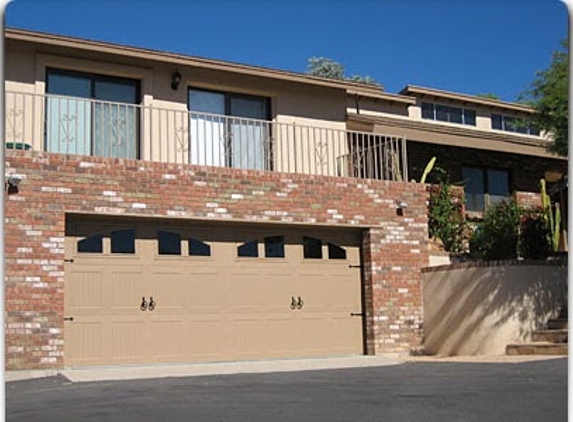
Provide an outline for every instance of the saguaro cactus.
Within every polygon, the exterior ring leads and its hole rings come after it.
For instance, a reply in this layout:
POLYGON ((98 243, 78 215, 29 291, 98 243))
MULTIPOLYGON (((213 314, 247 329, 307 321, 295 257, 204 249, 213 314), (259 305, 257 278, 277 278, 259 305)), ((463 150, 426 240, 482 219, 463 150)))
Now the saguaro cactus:
POLYGON ((561 214, 559 203, 555 203, 555 207, 554 212, 551 205, 551 200, 546 190, 546 183, 545 179, 540 179, 542 206, 545 214, 544 217, 546 224, 551 234, 551 242, 553 253, 558 251, 560 236, 561 214))

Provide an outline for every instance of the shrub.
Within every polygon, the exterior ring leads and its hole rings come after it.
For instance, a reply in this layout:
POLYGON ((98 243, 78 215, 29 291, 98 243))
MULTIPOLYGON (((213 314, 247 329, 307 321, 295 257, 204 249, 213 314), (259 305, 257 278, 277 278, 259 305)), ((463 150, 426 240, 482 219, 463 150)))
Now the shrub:
POLYGON ((444 172, 438 169, 441 174, 438 185, 433 187, 430 195, 428 228, 429 227, 429 236, 441 240, 445 250, 451 252, 459 252, 464 249, 466 224, 463 212, 463 199, 452 194, 452 184, 449 180, 444 172))
POLYGON ((545 259, 552 253, 551 234, 544 217, 544 209, 532 209, 523 213, 521 220, 521 226, 519 250, 522 257, 528 259, 545 259))
POLYGON ((515 259, 518 254, 519 232, 520 220, 523 210, 511 199, 500 202, 488 208, 485 213, 482 221, 474 232, 470 241, 470 251, 471 255, 477 258, 487 260, 494 260, 515 259))

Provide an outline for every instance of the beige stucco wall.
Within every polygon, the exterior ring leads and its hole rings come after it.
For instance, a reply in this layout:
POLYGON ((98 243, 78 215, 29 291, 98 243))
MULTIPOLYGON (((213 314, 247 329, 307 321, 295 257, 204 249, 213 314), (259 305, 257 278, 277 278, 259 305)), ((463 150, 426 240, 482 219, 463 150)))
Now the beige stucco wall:
POLYGON ((567 266, 535 265, 515 265, 507 264, 496 266, 434 270, 423 273, 424 339, 424 348, 427 354, 446 355, 503 355, 507 344, 517 342, 524 342, 530 340, 532 331, 542 328, 549 318, 556 317, 567 302, 567 266))
MULTIPOLYGON (((432 123, 432 120, 422 118, 421 111, 422 102, 428 102, 448 106, 466 108, 476 111, 476 126, 458 124, 439 121, 435 121, 436 124, 457 127, 462 126, 467 129, 483 130, 488 131, 505 134, 512 134, 508 132, 492 129, 491 122, 491 114, 501 114, 513 117, 526 119, 529 115, 524 112, 515 111, 503 109, 496 109, 488 106, 477 104, 469 104, 466 102, 454 100, 428 97, 429 98, 417 98, 416 103, 408 108, 408 117, 415 120, 421 120, 432 123)), ((540 137, 524 134, 518 135, 533 139, 537 139, 540 137)), ((541 137, 547 137, 542 132, 541 137)))
POLYGON ((38 97, 7 94, 7 111, 15 110, 6 126, 18 126, 12 132, 18 135, 18 140, 31 144, 36 149, 43 149, 43 134, 44 108, 41 97, 45 92, 45 75, 48 67, 130 78, 139 80, 141 84, 141 105, 146 108, 140 113, 141 159, 184 163, 188 162, 188 151, 186 145, 189 134, 189 122, 187 114, 188 88, 193 87, 245 94, 265 96, 270 99, 272 121, 280 124, 273 132, 274 148, 274 170, 336 175, 337 163, 347 152, 347 141, 340 131, 346 128, 346 93, 344 89, 316 86, 254 75, 242 74, 199 67, 177 66, 161 62, 72 49, 54 46, 43 46, 20 41, 6 40, 6 91, 36 93, 38 97), (182 80, 178 90, 171 89, 171 75, 177 70, 182 74, 182 80), (322 133, 312 128, 323 128, 322 133), (333 130, 326 133, 325 129, 333 130))

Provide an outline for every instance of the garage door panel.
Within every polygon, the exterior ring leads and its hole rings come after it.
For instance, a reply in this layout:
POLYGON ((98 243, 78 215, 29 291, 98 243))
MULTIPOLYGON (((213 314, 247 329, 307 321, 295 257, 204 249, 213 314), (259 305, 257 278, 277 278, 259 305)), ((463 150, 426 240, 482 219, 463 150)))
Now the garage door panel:
POLYGON ((137 363, 145 359, 147 354, 144 348, 146 341, 142 322, 137 320, 128 320, 116 318, 108 325, 106 330, 109 334, 106 347, 109 351, 110 358, 116 361, 132 362, 137 363))
POLYGON ((220 360, 231 355, 232 349, 229 342, 231 335, 231 331, 229 322, 223 319, 215 318, 210 319, 202 318, 200 319, 194 318, 187 323, 185 330, 184 343, 187 356, 191 356, 193 360, 199 361, 220 360))
POLYGON ((218 313, 224 308, 228 307, 230 303, 229 294, 231 280, 228 279, 215 272, 207 273, 194 273, 187 276, 183 282, 185 288, 182 296, 185 298, 185 303, 188 303, 187 311, 192 314, 211 313, 218 313))
POLYGON ((68 281, 66 291, 66 301, 69 311, 77 315, 85 312, 90 313, 102 312, 104 308, 108 307, 107 298, 105 292, 105 284, 106 274, 100 270, 87 270, 83 271, 71 270, 67 273, 68 281))
POLYGON ((110 294, 108 299, 111 312, 115 315, 129 313, 136 313, 140 312, 140 306, 146 294, 147 287, 145 281, 144 271, 128 271, 115 269, 111 269, 108 279, 110 294))
POLYGON ((184 332, 184 322, 180 319, 154 317, 153 323, 151 322, 152 328, 150 331, 151 334, 148 341, 145 346, 149 351, 150 356, 156 361, 161 362, 179 362, 183 361, 184 353, 184 346, 182 336, 184 332))
POLYGON ((150 303, 152 298, 155 305, 154 314, 181 314, 185 303, 185 298, 183 294, 184 288, 184 282, 185 276, 179 272, 156 271, 152 271, 148 273, 149 281, 149 286, 147 296, 150 303))
POLYGON ((67 324, 65 330, 64 335, 65 347, 64 352, 67 356, 71 357, 70 364, 75 365, 86 365, 102 363, 105 361, 104 350, 105 341, 104 336, 104 331, 103 323, 95 321, 85 321, 74 324, 67 324))

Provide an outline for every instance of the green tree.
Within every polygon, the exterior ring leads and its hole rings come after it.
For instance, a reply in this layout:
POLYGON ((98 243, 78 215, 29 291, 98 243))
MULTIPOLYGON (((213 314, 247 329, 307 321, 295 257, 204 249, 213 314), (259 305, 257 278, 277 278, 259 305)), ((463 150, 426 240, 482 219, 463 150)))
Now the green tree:
POLYGON ((548 133, 552 141, 548 150, 562 156, 566 156, 568 152, 568 78, 569 70, 568 41, 564 40, 561 44, 561 50, 553 51, 551 65, 545 70, 536 72, 535 77, 529 88, 521 94, 519 100, 523 101, 532 106, 537 112, 534 116, 534 122, 538 128, 548 133))
POLYGON ((344 70, 343 66, 339 63, 331 59, 323 57, 312 57, 308 59, 307 72, 309 75, 324 77, 333 79, 344 80, 344 70))
POLYGON ((366 76, 354 75, 347 77, 344 74, 344 67, 339 63, 329 58, 321 57, 312 57, 308 59, 307 69, 307 73, 311 75, 329 78, 339 80, 345 80, 360 83, 382 87, 375 79, 367 75, 366 76))
POLYGON ((479 93, 481 94, 476 94, 477 97, 485 98, 487 99, 500 100, 500 99, 496 94, 492 93, 479 93))

